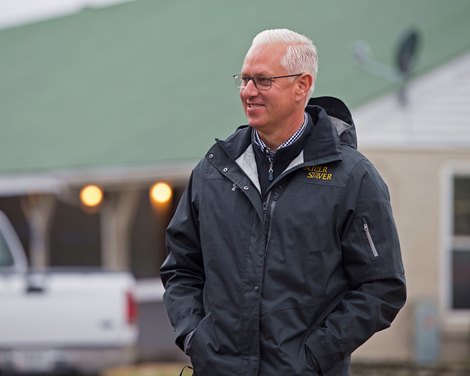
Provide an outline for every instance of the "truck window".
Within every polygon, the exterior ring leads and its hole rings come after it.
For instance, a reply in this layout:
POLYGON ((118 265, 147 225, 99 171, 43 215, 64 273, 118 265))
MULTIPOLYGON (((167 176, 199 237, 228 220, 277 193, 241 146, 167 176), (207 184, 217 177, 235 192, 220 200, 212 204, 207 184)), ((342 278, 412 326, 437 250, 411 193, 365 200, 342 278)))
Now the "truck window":
POLYGON ((6 241, 2 233, 0 231, 0 267, 4 267, 13 266, 13 259, 10 250, 6 241))

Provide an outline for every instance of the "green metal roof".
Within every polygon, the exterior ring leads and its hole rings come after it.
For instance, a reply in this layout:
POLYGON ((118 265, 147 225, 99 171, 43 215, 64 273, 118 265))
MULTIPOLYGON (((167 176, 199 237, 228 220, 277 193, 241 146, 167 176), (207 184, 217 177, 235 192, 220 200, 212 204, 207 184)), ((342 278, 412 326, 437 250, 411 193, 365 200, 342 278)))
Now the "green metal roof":
POLYGON ((470 48, 470 2, 466 0, 386 0, 324 1, 314 0, 168 1, 140 0, 102 9, 87 9, 75 15, 0 31, 0 175, 115 166, 147 166, 198 160, 216 137, 224 138, 245 120, 231 76, 239 71, 244 56, 255 33, 267 28, 287 27, 310 36, 319 48, 320 66, 315 95, 331 95, 340 97, 353 107, 390 89, 392 84, 361 72, 351 63, 351 45, 357 40, 368 40, 378 60, 391 65, 396 41, 402 31, 409 27, 417 27, 422 34, 423 40, 417 72, 423 72, 470 48))

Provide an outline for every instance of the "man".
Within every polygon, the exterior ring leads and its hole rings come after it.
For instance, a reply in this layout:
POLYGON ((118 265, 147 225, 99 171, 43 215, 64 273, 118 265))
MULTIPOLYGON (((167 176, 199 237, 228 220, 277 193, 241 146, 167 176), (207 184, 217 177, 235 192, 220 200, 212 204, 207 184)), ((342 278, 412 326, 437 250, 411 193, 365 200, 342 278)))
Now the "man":
POLYGON ((225 141, 218 140, 194 169, 187 188, 167 231, 168 256, 161 269, 161 276, 166 290, 164 300, 177 338, 175 343, 191 357, 195 376, 250 375, 348 375, 351 353, 376 332, 388 327, 405 302, 405 281, 398 240, 387 188, 372 164, 356 150, 355 130, 349 111, 341 101, 333 98, 311 99, 312 105, 305 106, 312 92, 317 73, 317 55, 315 46, 307 37, 285 29, 264 31, 255 37, 243 63, 241 74, 234 76, 249 125, 241 127, 225 141))

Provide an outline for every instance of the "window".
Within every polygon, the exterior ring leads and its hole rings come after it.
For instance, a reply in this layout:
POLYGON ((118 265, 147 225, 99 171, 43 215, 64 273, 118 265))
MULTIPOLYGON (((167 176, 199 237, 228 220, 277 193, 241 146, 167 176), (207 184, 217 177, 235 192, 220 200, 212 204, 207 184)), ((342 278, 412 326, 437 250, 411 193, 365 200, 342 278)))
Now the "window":
POLYGON ((450 260, 450 270, 451 276, 450 281, 451 297, 450 308, 454 310, 470 310, 470 208, 470 176, 462 176, 456 175, 453 179, 452 199, 453 197, 452 216, 451 253, 450 260))
POLYGON ((101 267, 100 236, 100 229, 99 216, 98 212, 88 213, 79 207, 68 203, 59 201, 52 219, 50 235, 50 250, 49 261, 51 266, 72 267, 101 267))
POLYGON ((7 243, 0 231, 0 267, 4 267, 13 266, 13 260, 7 243))

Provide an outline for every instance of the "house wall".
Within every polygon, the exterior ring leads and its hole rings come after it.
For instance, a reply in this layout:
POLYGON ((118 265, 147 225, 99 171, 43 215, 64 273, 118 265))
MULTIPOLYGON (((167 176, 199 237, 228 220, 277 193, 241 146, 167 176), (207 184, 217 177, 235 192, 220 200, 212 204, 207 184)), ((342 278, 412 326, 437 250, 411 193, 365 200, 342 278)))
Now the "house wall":
POLYGON ((470 312, 459 317, 460 323, 446 311, 445 302, 447 297, 445 292, 447 275, 446 263, 448 251, 445 246, 446 231, 450 228, 448 215, 451 203, 449 193, 445 191, 449 180, 448 174, 452 169, 465 170, 470 174, 470 151, 424 150, 376 150, 368 148, 361 150, 375 165, 388 185, 391 195, 392 205, 399 234, 408 287, 408 297, 406 305, 393 323, 391 328, 379 333, 355 352, 354 357, 361 360, 417 360, 421 349, 415 345, 416 336, 420 334, 430 348, 424 351, 429 356, 433 346, 432 341, 437 338, 436 361, 452 362, 468 360, 470 353, 470 312), (419 304, 424 301, 436 306, 438 315, 430 315, 425 324, 427 329, 436 331, 426 339, 426 333, 417 333, 416 314, 419 304))

